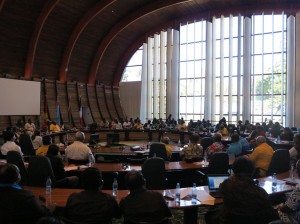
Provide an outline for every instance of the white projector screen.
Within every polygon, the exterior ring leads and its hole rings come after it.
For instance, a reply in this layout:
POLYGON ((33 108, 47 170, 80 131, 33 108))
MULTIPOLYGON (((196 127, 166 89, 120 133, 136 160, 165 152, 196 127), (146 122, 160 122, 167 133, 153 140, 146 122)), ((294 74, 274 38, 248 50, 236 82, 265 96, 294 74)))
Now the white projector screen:
POLYGON ((40 104, 41 86, 40 82, 34 81, 30 81, 10 79, 0 78, 0 115, 40 115, 40 104))

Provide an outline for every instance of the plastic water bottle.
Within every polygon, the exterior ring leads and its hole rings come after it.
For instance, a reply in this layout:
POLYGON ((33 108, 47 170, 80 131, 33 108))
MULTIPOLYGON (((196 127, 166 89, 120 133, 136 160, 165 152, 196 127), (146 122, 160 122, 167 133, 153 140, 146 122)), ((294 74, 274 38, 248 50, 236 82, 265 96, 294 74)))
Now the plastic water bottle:
POLYGON ((50 195, 52 190, 52 182, 50 177, 49 175, 46 181, 46 195, 50 195))
POLYGON ((175 203, 180 203, 180 185, 178 182, 176 185, 175 199, 175 203))
POLYGON ((192 204, 196 204, 197 198, 196 200, 197 196, 197 192, 196 183, 193 183, 192 192, 191 196, 192 200, 192 204))
POLYGON ((89 167, 93 167, 93 161, 92 154, 90 154, 89 157, 89 167))
POLYGON ((118 185, 117 178, 114 178, 114 180, 112 186, 112 195, 115 197, 117 197, 118 191, 118 185))
POLYGON ((276 143, 280 143, 281 142, 279 134, 276 141, 276 143))
POLYGON ((179 138, 178 143, 178 147, 181 147, 181 142, 179 138))
POLYGON ((275 172, 272 176, 272 190, 274 193, 277 189, 277 182, 276 175, 275 172))

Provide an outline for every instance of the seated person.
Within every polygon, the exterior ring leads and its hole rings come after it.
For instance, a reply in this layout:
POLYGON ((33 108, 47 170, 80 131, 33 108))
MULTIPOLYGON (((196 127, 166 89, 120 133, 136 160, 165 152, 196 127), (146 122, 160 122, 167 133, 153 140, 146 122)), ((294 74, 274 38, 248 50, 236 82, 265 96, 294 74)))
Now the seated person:
POLYGON ((122 198, 120 202, 120 206, 125 222, 123 223, 130 222, 154 222, 158 222, 162 220, 170 218, 172 215, 170 211, 162 194, 156 191, 148 190, 145 187, 145 180, 141 172, 134 170, 132 170, 125 175, 125 184, 129 190, 130 194, 124 198, 122 198))
POLYGON ((49 146, 52 142, 52 138, 48 135, 44 135, 42 139, 43 145, 36 150, 36 155, 45 156, 46 156, 49 146))
POLYGON ((22 189, 18 184, 21 179, 20 172, 17 166, 13 164, 8 163, 0 168, 0 196, 1 200, 0 207, 0 211, 1 223, 13 224, 34 223, 42 216, 48 215, 49 211, 38 202, 33 194, 29 191, 22 189))
POLYGON ((61 130, 58 124, 54 121, 53 120, 49 128, 50 132, 50 133, 57 132, 61 131, 61 130))
POLYGON ((7 140, 1 147, 1 154, 4 156, 6 156, 8 151, 15 151, 19 152, 23 157, 23 152, 21 151, 21 147, 16 144, 15 141, 15 136, 14 132, 10 131, 6 131, 6 136, 7 140))
POLYGON ((267 192, 262 188, 258 186, 256 182, 252 179, 255 169, 253 162, 245 157, 241 157, 236 159, 232 167, 234 174, 224 181, 220 186, 220 192, 222 193, 224 202, 220 209, 215 212, 211 212, 207 213, 206 217, 207 224, 229 223, 232 224, 266 224, 273 220, 278 219, 278 216, 273 208, 267 192))
POLYGON ((161 141, 161 142, 165 144, 166 152, 167 152, 167 156, 168 160, 171 158, 172 154, 172 149, 170 145, 169 144, 170 140, 169 137, 163 137, 161 141))
POLYGON ((65 149, 65 157, 66 161, 73 160, 82 161, 86 161, 94 163, 95 161, 95 159, 89 147, 83 143, 85 139, 85 136, 83 132, 78 131, 75 135, 75 141, 65 149))
POLYGON ((248 154, 250 151, 251 150, 249 142, 246 140, 247 139, 241 136, 239 136, 239 142, 241 143, 242 147, 242 151, 244 154, 248 154))
POLYGON ((36 130, 32 136, 31 137, 33 146, 36 151, 40 146, 42 146, 43 145, 41 133, 39 130, 36 130))
POLYGON ((51 144, 48 149, 47 154, 46 154, 50 161, 52 168, 56 181, 55 185, 56 187, 71 188, 75 188, 79 185, 78 184, 79 181, 77 176, 68 176, 68 178, 64 169, 64 165, 62 159, 59 154, 59 148, 57 145, 53 144, 51 144))
POLYGON ((71 194, 68 199, 64 212, 64 216, 68 219, 80 223, 84 223, 95 224, 99 223, 104 224, 110 224, 113 218, 115 217, 117 218, 121 216, 119 207, 116 199, 112 196, 103 192, 100 190, 103 184, 102 175, 98 169, 94 167, 90 167, 83 171, 81 179, 84 190, 80 192, 71 194))
POLYGON ((180 155, 182 156, 185 161, 190 162, 200 161, 204 158, 202 157, 203 151, 203 147, 198 143, 200 138, 198 134, 195 133, 190 136, 190 142, 189 144, 184 146, 184 147, 181 152, 180 150, 180 155))
POLYGON ((227 150, 228 155, 231 157, 233 157, 238 156, 242 154, 242 146, 240 142, 239 141, 239 136, 236 132, 235 134, 232 134, 231 138, 231 142, 232 142, 229 146, 227 150))
POLYGON ((215 142, 206 149, 208 159, 210 159, 214 153, 219 152, 226 152, 226 148, 222 143, 221 141, 222 137, 220 133, 215 133, 213 136, 213 138, 215 142))
POLYGON ((228 130, 223 123, 219 125, 219 128, 218 133, 219 133, 223 136, 228 136, 229 134, 228 130))
POLYGON ((27 134, 29 134, 31 136, 34 132, 36 128, 35 125, 31 120, 32 119, 28 119, 28 121, 25 125, 24 127, 27 134))
POLYGON ((300 159, 300 133, 296 133, 298 134, 295 134, 293 141, 294 141, 294 145, 290 150, 289 148, 289 152, 292 164, 295 164, 298 159, 300 159))
MULTIPOLYGON (((300 223, 300 185, 297 185, 295 189, 293 191, 289 196, 285 203, 284 203, 279 206, 278 207, 278 211, 280 219, 285 223, 297 224, 300 223)), ((298 160, 296 164, 296 168, 298 176, 300 177, 300 160, 298 160)))
POLYGON ((258 176, 262 177, 266 176, 266 171, 267 171, 273 155, 275 153, 274 152, 273 148, 269 145, 267 144, 266 139, 266 138, 262 136, 258 136, 256 139, 256 144, 257 146, 252 153, 248 155, 251 161, 252 160, 253 161, 258 173, 258 176))
POLYGON ((280 139, 282 140, 289 141, 293 141, 294 135, 294 133, 292 131, 289 127, 285 127, 280 135, 280 139))

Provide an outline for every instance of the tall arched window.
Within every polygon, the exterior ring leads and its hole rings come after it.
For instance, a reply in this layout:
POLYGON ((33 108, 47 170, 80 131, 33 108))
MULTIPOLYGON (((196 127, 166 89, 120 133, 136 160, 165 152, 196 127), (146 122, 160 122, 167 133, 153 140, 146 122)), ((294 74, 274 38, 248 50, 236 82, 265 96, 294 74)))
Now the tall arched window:
MULTIPOLYGON (((148 38, 149 41, 143 49, 147 58, 145 65, 136 65, 140 70, 143 66, 144 73, 152 83, 148 85, 147 93, 151 98, 151 113, 147 113, 149 119, 158 116, 164 118, 166 110, 157 109, 168 104, 168 95, 178 94, 178 107, 176 113, 186 120, 208 119, 215 123, 224 117, 232 124, 240 120, 249 119, 252 123, 261 122, 271 119, 285 125, 286 117, 286 95, 287 71, 286 66, 287 50, 287 16, 283 14, 254 15, 245 17, 241 15, 224 17, 213 17, 211 21, 197 20, 191 23, 181 24, 179 30, 178 52, 176 49, 176 31, 171 38, 160 35, 167 35, 162 32, 153 38, 148 38), (178 88, 168 92, 168 83, 173 77, 177 77, 178 88), (177 61, 178 68, 168 70, 169 65, 174 67, 174 61, 177 61), (163 77, 165 81, 161 88, 160 79, 154 77, 163 77), (169 45, 172 53, 167 54, 169 45), (178 70, 178 76, 173 74, 178 70), (164 50, 159 48, 164 45, 164 50), (169 55, 169 61, 165 54, 169 55), (161 60, 165 65, 161 66, 161 60)), ((133 65, 129 63, 125 71, 133 65)), ((134 55, 133 58, 142 57, 134 55)), ((174 79, 171 83, 174 87, 174 79)))

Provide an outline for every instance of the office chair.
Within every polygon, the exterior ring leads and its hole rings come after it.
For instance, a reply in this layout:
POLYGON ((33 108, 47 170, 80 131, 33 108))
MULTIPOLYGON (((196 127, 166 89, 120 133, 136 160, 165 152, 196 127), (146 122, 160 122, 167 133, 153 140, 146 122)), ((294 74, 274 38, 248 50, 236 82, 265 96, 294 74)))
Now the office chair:
POLYGON ((28 177, 27 169, 25 167, 23 159, 20 153, 16 151, 8 151, 7 153, 6 160, 7 158, 7 163, 11 163, 17 166, 18 167, 20 172, 21 178, 20 184, 22 185, 26 185, 27 183, 27 175, 28 177))
POLYGON ((52 183, 53 186, 55 186, 55 178, 50 161, 47 157, 41 156, 33 156, 29 158, 28 175, 28 186, 45 187, 46 179, 50 176, 52 183))
POLYGON ((150 158, 154 157, 155 154, 157 158, 158 157, 159 157, 163 159, 163 160, 167 160, 167 154, 165 145, 161 143, 153 143, 150 145, 149 156, 150 158))
POLYGON ((227 153, 225 152, 217 152, 213 154, 209 162, 209 164, 207 169, 206 174, 228 174, 229 164, 229 157, 227 153))
POLYGON ((142 172, 146 181, 146 185, 147 189, 155 190, 158 189, 165 189, 166 187, 166 183, 167 181, 165 175, 165 163, 163 159, 159 157, 154 157, 146 160, 142 166, 142 172))
POLYGON ((290 158, 289 151, 286 149, 277 149, 274 153, 273 155, 267 171, 266 174, 268 176, 272 175, 272 174, 276 173, 276 174, 285 172, 289 170, 290 170, 290 158))
POLYGON ((35 152, 32 142, 30 135, 26 134, 21 134, 19 138, 19 144, 21 148, 22 153, 23 151, 24 156, 30 156, 35 155, 35 152))

